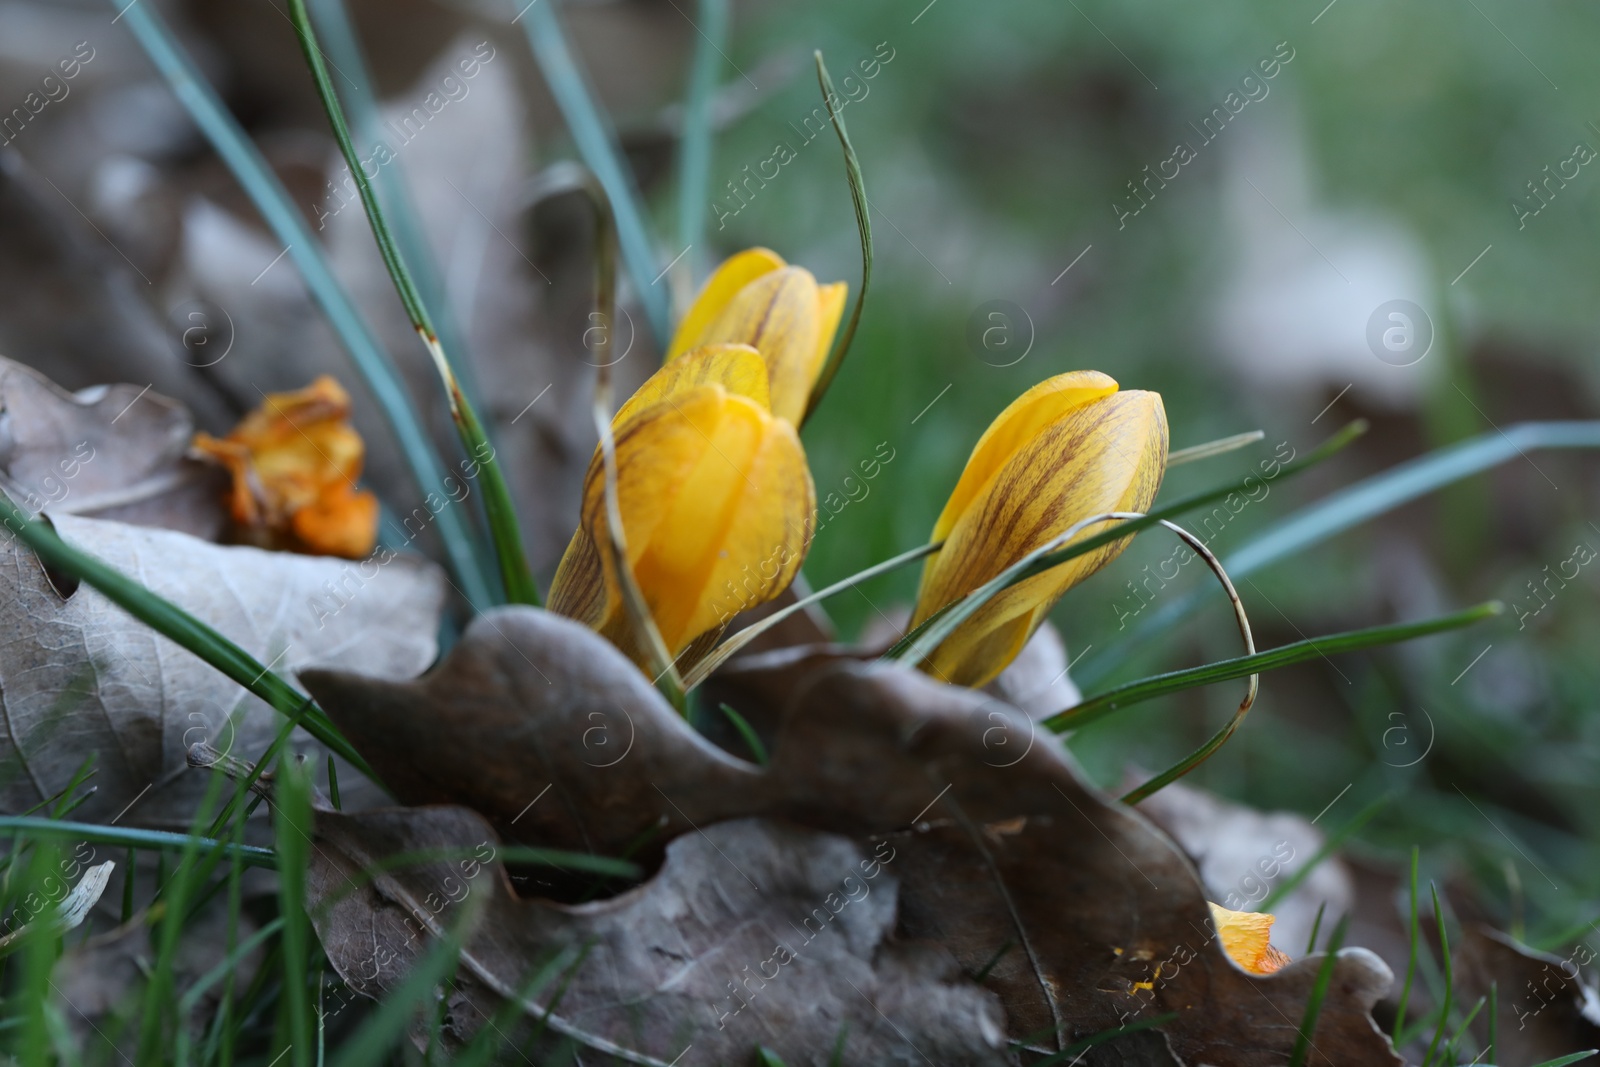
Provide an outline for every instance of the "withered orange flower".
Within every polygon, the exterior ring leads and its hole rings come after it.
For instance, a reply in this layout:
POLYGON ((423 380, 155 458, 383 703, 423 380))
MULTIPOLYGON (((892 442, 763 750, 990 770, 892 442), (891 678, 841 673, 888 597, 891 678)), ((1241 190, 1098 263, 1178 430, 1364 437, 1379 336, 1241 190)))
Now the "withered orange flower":
POLYGON ((332 377, 323 375, 301 390, 270 394, 223 439, 199 432, 192 443, 195 454, 224 466, 233 479, 229 498, 230 514, 244 540, 265 547, 352 558, 365 557, 375 545, 379 508, 374 494, 355 488, 364 460, 364 441, 348 423, 351 398, 332 377))
POLYGON ((1276 918, 1269 913, 1238 912, 1210 903, 1212 919, 1224 949, 1232 960, 1249 973, 1257 975, 1271 974, 1291 962, 1289 956, 1270 944, 1270 932, 1276 918))

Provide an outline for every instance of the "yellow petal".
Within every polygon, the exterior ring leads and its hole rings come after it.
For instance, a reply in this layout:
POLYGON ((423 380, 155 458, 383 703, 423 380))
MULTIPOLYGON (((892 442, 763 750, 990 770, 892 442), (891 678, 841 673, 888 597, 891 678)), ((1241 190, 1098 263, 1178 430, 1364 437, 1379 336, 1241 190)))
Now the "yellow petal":
MULTIPOLYGON (((795 427, 751 400, 713 384, 690 388, 636 413, 619 431, 616 446, 618 496, 630 564, 666 646, 674 655, 742 610, 773 598, 791 582, 810 543, 815 494, 795 427)), ((582 530, 574 538, 558 570, 551 596, 551 609, 590 623, 637 661, 642 662, 608 558, 596 550, 605 536, 603 464, 596 458, 586 475, 582 530)))
POLYGON ((773 414, 797 424, 803 414, 818 370, 821 299, 814 277, 805 268, 785 267, 765 274, 741 288, 707 327, 697 343, 740 343, 754 346, 760 352, 768 367, 773 414))
POLYGON ((931 540, 942 540, 978 494, 988 485, 1003 465, 1038 435, 1044 427, 1058 420, 1074 409, 1118 390, 1118 383, 1105 374, 1095 371, 1074 371, 1055 376, 1036 385, 1017 398, 990 424, 975 446, 958 482, 935 525, 931 540))
POLYGON ((819 315, 818 346, 813 358, 810 379, 814 383, 821 370, 834 343, 848 294, 848 285, 844 281, 819 285, 819 315))
POLYGON ((726 260, 714 270, 682 319, 673 337, 666 359, 670 361, 707 340, 706 330, 739 291, 757 278, 786 266, 785 260, 770 250, 758 247, 740 252, 726 260))
POLYGON ((1291 961, 1288 956, 1270 944, 1270 932, 1276 918, 1270 914, 1231 911, 1210 902, 1211 915, 1222 946, 1232 960, 1249 973, 1259 975, 1271 974, 1291 961))
POLYGON ((712 344, 698 347, 665 364, 650 377, 617 412, 612 421, 613 427, 619 427, 639 411, 672 395, 701 385, 720 384, 731 394, 746 396, 765 408, 770 409, 770 389, 766 365, 756 348, 742 344, 712 344))
MULTIPOLYGON (((1154 497, 1165 466, 1168 433, 1159 394, 1140 391, 1119 392, 1065 405, 1049 419, 1041 414, 1063 390, 1039 396, 1019 412, 1014 404, 981 441, 967 467, 992 466, 992 472, 975 471, 976 488, 964 505, 945 509, 953 518, 944 537, 945 545, 925 566, 912 625, 918 624, 944 605, 966 595, 1026 555, 1092 515, 1110 511, 1146 511, 1154 497)), ((1127 544, 1126 538, 1048 570, 995 596, 941 644, 923 668, 944 682, 975 687, 988 683, 1016 657, 1061 594, 1114 558, 1127 544)), ((1079 536, 1087 538, 1105 526, 1096 523, 1079 536)))

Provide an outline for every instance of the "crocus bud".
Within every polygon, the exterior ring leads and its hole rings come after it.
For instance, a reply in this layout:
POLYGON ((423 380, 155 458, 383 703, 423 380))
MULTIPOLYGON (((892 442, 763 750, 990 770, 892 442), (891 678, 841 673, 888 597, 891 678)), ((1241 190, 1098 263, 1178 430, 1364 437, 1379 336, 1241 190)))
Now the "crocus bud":
POLYGON ((670 361, 699 346, 715 343, 747 344, 759 351, 767 365, 771 391, 771 413, 798 426, 837 331, 848 288, 843 282, 820 285, 805 268, 788 266, 776 253, 756 247, 734 255, 715 270, 680 323, 667 354, 670 361))
MULTIPOLYGON (((700 636, 718 632, 735 614, 773 598, 791 583, 809 547, 816 495, 795 426, 771 414, 762 358, 744 346, 707 346, 666 365, 625 404, 614 421, 617 492, 629 564, 668 651, 676 657, 700 636)), ((550 609, 590 625, 643 666, 646 660, 641 639, 633 632, 609 553, 598 548, 607 541, 604 458, 596 453, 585 478, 581 524, 560 563, 550 594, 550 609)))
MULTIPOLYGON (((942 607, 961 598, 1087 517, 1111 511, 1146 511, 1157 492, 1167 457, 1167 429, 1160 395, 1142 391, 1119 392, 1117 382, 1100 372, 1078 371, 1053 377, 1027 391, 1007 408, 981 436, 930 538, 945 544, 925 565, 912 624, 917 625, 942 607)), ((1111 560, 1126 546, 1126 538, 1064 563, 1000 592, 952 633, 923 665, 930 674, 953 684, 981 686, 994 679, 1018 654, 1064 592, 1111 560)), ((1106 527, 1096 523, 1079 535, 1086 538, 1106 527)))

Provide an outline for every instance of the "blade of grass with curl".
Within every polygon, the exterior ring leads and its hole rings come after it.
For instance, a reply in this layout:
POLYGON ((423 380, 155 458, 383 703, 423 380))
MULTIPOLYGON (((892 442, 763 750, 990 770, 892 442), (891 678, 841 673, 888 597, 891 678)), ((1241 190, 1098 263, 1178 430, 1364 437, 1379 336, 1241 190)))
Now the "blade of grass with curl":
MULTIPOLYGON (((684 119, 678 158, 678 243, 687 250, 703 248, 712 148, 712 106, 729 25, 729 0, 698 0, 696 23, 697 35, 684 108, 684 119)), ((692 289, 695 267, 705 256, 686 252, 678 263, 685 283, 678 288, 683 294, 692 289)))
MULTIPOLYGON (((1248 675, 1247 692, 1228 724, 1196 751, 1120 798, 1125 804, 1136 804, 1188 773, 1215 753, 1236 731, 1253 705, 1259 692, 1259 673, 1248 675)), ((1188 531, 1166 520, 1161 523, 1174 532, 1204 560, 1223 586, 1229 598, 1248 656, 1256 653, 1249 621, 1241 600, 1226 571, 1200 539, 1188 531)))
POLYGON ((354 180, 381 256, 411 323, 432 358, 445 389, 450 409, 461 443, 482 477, 483 505, 499 565, 505 595, 508 602, 538 606, 542 603, 524 553, 520 528, 508 486, 483 427, 461 387, 416 284, 395 241, 386 216, 360 160, 307 11, 306 0, 289 0, 289 14, 333 133, 354 180))
MULTIPOLYGON (((1486 433, 1415 458, 1357 482, 1291 514, 1242 546, 1223 560, 1231 575, 1241 579, 1271 564, 1291 557, 1333 536, 1455 482, 1540 449, 1600 449, 1600 421, 1524 423, 1486 433)), ((1092 685, 1108 675, 1136 649, 1156 635, 1190 616, 1200 606, 1198 596, 1183 596, 1164 607, 1122 639, 1117 646, 1077 673, 1080 684, 1092 685)))
MULTIPOLYGON (((373 394, 398 443, 418 488, 425 492, 443 484, 444 472, 402 381, 331 268, 326 257, 291 198, 260 153, 149 4, 136 2, 125 7, 112 0, 142 48, 242 187, 295 264, 361 378, 373 394)), ((478 541, 461 513, 447 508, 438 515, 437 526, 450 566, 466 598, 474 604, 494 602, 493 585, 479 555, 478 541)))
POLYGON ((605 192, 615 214, 617 238, 625 264, 658 345, 665 352, 671 331, 665 291, 657 286, 656 256, 648 222, 637 187, 617 144, 615 133, 600 109, 573 52, 554 7, 555 0, 540 0, 525 7, 521 21, 534 56, 582 159, 605 192))
POLYGON ((847 178, 858 228, 862 258, 862 280, 849 317, 815 382, 802 421, 802 425, 818 407, 842 364, 856 333, 870 283, 873 261, 873 241, 869 205, 865 192, 862 171, 838 106, 838 97, 820 51, 814 53, 819 85, 834 129, 842 146, 847 178))

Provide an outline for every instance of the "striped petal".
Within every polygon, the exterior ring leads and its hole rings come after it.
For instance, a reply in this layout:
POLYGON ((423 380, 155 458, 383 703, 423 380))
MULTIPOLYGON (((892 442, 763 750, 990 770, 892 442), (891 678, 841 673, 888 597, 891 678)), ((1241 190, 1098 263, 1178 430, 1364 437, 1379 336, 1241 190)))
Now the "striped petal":
POLYGON ((726 260, 713 271, 678 326, 666 357, 669 362, 695 346, 704 343, 708 327, 723 311, 739 291, 759 277, 787 266, 782 257, 768 249, 756 247, 738 253, 726 260))
POLYGON ((1236 912, 1210 902, 1211 916, 1223 948, 1231 959, 1247 972, 1256 975, 1267 975, 1275 972, 1290 962, 1290 957, 1270 944, 1270 933, 1276 917, 1266 913, 1236 912))
MULTIPOLYGON (((616 442, 617 488, 629 563, 669 651, 676 655, 701 635, 720 627, 738 612, 777 596, 792 580, 809 545, 816 497, 796 429, 747 396, 733 394, 719 384, 690 387, 638 412, 620 427, 616 442)), ((604 467, 597 456, 586 475, 582 526, 561 562, 551 594, 551 609, 592 625, 637 662, 645 661, 630 628, 610 562, 596 547, 606 535, 604 512, 604 467)))
MULTIPOLYGON (((1101 374, 1087 379, 1065 374, 1066 387, 1031 390, 1001 416, 980 441, 957 488, 963 499, 952 498, 934 531, 946 544, 925 566, 912 625, 918 624, 943 606, 962 597, 1082 520, 1104 511, 1146 511, 1159 486, 1167 450, 1166 422, 1159 394, 1140 391, 1112 392, 1116 384, 1101 374)), ((987 684, 1016 657, 1064 591, 1113 559, 1127 544, 1126 538, 1037 575, 996 595, 940 645, 923 667, 942 681, 974 687, 987 684)), ((1098 524, 1082 532, 1086 538, 1104 527, 1098 524)))
POLYGON ((650 377, 617 412, 612 421, 613 427, 620 427, 636 413, 677 393, 708 384, 720 384, 731 394, 746 396, 770 411, 770 387, 766 365, 756 348, 743 344, 712 344, 698 347, 665 364, 650 377))

